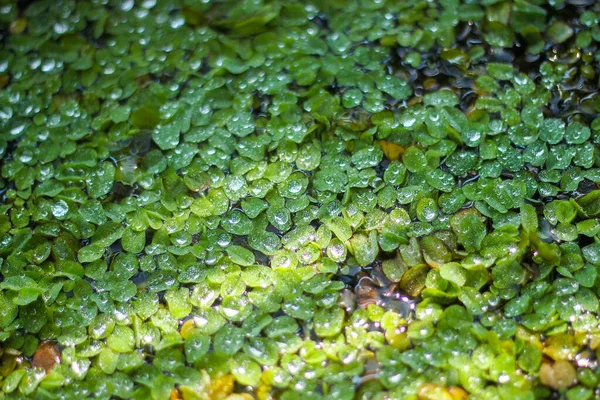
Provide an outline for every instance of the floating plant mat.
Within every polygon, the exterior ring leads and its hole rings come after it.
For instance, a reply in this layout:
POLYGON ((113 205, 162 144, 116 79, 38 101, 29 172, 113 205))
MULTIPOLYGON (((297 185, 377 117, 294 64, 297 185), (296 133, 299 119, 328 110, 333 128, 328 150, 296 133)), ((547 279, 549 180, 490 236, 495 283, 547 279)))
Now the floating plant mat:
POLYGON ((0 399, 449 399, 590 399, 599 397, 600 181, 599 2, 582 0, 292 1, 52 0, 0 3, 0 399))

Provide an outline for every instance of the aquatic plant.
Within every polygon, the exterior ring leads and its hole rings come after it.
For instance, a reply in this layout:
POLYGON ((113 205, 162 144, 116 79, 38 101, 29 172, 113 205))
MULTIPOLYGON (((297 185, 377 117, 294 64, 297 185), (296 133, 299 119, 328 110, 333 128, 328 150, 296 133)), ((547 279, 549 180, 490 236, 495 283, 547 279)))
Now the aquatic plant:
POLYGON ((590 399, 598 397, 600 225, 600 108, 599 83, 600 2, 581 0, 322 0, 317 2, 285 0, 202 1, 182 0, 58 0, 0 3, 0 210, 0 399, 370 399, 590 399))

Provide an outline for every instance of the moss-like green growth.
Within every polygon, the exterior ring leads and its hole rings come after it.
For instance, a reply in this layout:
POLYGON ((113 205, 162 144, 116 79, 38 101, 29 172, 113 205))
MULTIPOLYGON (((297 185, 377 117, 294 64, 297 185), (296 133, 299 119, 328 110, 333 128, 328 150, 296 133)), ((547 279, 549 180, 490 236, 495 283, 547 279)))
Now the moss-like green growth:
POLYGON ((599 397, 600 317, 600 106, 599 83, 600 3, 592 1, 417 0, 81 1, 68 0, 19 2, 0 2, 0 399, 360 399, 590 399, 599 397))

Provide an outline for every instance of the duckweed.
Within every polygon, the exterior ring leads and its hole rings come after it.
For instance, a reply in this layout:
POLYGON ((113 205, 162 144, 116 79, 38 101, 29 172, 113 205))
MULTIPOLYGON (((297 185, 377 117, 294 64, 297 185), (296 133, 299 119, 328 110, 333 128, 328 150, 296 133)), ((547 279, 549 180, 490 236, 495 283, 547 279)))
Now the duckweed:
POLYGON ((599 397, 600 140, 599 45, 600 3, 592 1, 335 0, 309 1, 59 1, 0 1, 0 398, 12 399, 318 399, 589 399, 599 397))

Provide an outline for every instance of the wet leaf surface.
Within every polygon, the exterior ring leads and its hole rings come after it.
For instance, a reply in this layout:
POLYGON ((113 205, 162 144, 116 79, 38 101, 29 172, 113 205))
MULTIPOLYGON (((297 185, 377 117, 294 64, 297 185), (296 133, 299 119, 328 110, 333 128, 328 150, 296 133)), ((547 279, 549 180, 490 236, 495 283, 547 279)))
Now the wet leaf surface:
POLYGON ((53 367, 61 361, 60 352, 56 345, 51 342, 43 342, 35 351, 32 357, 31 366, 34 368, 40 368, 44 369, 47 373, 53 369, 53 367))
POLYGON ((308 1, 147 1, 5 2, 0 8, 0 398, 280 399, 466 399, 597 398, 598 391, 600 224, 600 131, 598 81, 600 3, 592 1, 308 1))

